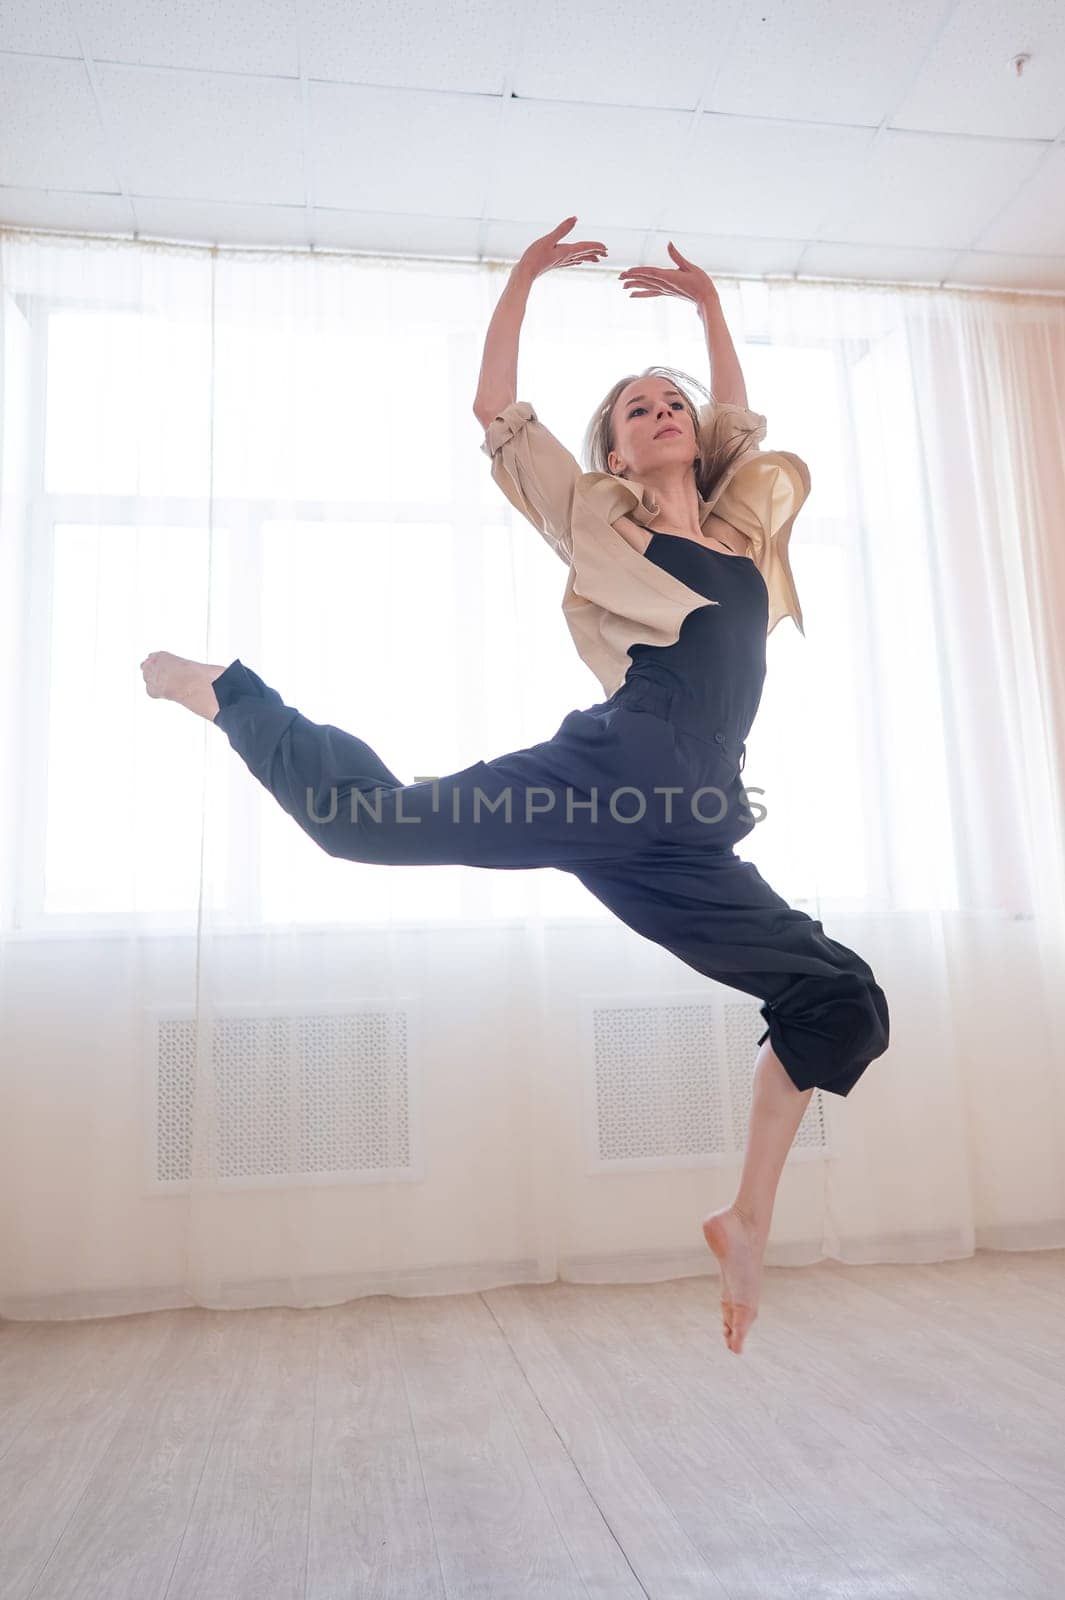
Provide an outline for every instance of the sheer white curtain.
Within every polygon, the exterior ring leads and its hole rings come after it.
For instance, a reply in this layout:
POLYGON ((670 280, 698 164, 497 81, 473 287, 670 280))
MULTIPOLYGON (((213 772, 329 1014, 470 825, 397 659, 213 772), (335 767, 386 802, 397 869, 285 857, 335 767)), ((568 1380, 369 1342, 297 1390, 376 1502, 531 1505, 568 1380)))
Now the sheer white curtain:
MULTIPOLYGON (((559 609, 565 569, 492 484, 471 408, 486 326, 506 274, 489 268, 67 237, 0 231, 3 343, 0 557, 0 1316, 68 1319, 174 1306, 318 1305, 371 1293, 424 1294, 555 1279, 622 1282, 712 1269, 698 1220, 734 1192, 759 1020, 750 997, 713 985, 619 923, 564 872, 363 866, 324 856, 255 781, 217 727, 145 694, 138 663, 153 648, 224 664, 238 656, 309 717, 357 732, 408 782, 549 737, 568 710, 603 697, 573 649, 559 609)), ((1065 1243, 1065 803, 1063 304, 1052 298, 721 280, 723 303, 768 440, 808 461, 814 486, 792 542, 807 638, 784 622, 769 640, 769 675, 744 774, 767 816, 740 848, 779 891, 871 962, 892 1006, 892 1046, 847 1100, 816 1094, 780 1186, 768 1262, 920 1260, 1065 1243)), ((610 269, 554 274, 535 285, 523 336, 519 393, 576 453, 592 407, 616 376, 662 361, 707 378, 706 352, 692 308, 667 299, 629 302, 610 269)))

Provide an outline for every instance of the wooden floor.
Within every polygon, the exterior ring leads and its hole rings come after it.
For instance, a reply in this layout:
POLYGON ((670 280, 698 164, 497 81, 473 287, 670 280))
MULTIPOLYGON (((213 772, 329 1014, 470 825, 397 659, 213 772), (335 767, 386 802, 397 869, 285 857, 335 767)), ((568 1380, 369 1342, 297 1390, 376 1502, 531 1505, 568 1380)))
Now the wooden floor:
POLYGON ((0 1323, 0 1593, 4 1600, 363 1600, 637 1600, 795 1600, 800 1597, 948 1600, 1063 1600, 1065 1585, 1065 1252, 991 1253, 943 1265, 847 1267, 834 1263, 767 1271, 762 1310, 741 1357, 726 1350, 719 1329, 716 1276, 645 1286, 509 1288, 453 1298, 367 1299, 321 1310, 181 1311, 76 1323, 0 1323))

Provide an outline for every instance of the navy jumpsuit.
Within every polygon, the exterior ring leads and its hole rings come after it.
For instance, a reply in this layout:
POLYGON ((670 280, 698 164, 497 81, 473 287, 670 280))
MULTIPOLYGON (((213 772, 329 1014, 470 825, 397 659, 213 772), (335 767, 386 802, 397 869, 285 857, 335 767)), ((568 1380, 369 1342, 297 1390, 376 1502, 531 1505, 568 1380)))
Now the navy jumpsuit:
POLYGON ((509 870, 551 867, 571 873, 624 923, 709 978, 757 997, 773 1048, 799 1090, 816 1086, 844 1096, 889 1043, 889 1014, 884 994, 865 960, 825 934, 821 923, 787 904, 732 847, 756 826, 740 776, 766 673, 767 589, 753 560, 654 531, 645 556, 694 590, 720 603, 692 610, 671 647, 632 645, 625 681, 608 700, 568 713, 550 739, 436 778, 405 785, 366 742, 331 725, 312 723, 237 659, 213 682, 219 710, 214 719, 253 774, 319 846, 336 858, 376 864, 453 864, 509 870))

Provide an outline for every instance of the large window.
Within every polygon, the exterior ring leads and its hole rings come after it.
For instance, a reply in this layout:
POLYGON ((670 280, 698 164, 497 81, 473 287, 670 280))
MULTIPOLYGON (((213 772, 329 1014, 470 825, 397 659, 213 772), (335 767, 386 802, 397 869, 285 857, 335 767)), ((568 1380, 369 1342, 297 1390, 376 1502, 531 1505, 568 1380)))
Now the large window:
MULTIPOLYGON (((493 485, 466 394, 475 347, 468 328, 403 342, 356 333, 273 337, 235 322, 205 328, 120 309, 39 306, 32 320, 40 402, 30 537, 27 713, 41 733, 26 742, 17 920, 23 930, 193 925, 204 877, 218 921, 234 925, 474 921, 539 912, 561 917, 609 916, 568 873, 482 873, 459 868, 375 868, 338 862, 320 852, 231 756, 205 797, 203 722, 145 697, 138 662, 153 647, 226 662, 238 653, 310 718, 346 728, 370 742, 403 781, 448 772, 549 736, 569 709, 601 698, 574 649, 559 608, 566 569, 493 485)), ((765 448, 791 449, 810 464, 814 487, 790 547, 807 628, 804 640, 786 619, 768 640, 769 674, 744 773, 768 816, 740 848, 794 905, 954 905, 945 790, 934 754, 942 745, 926 621, 931 603, 906 555, 923 522, 919 488, 898 466, 914 456, 903 360, 888 341, 872 350, 747 344, 741 351, 751 405, 770 418, 765 448), (878 770, 877 718, 908 717, 924 768, 921 801, 901 777, 889 803, 914 808, 905 860, 891 859, 866 774, 878 770), (899 613, 912 625, 893 659, 891 700, 870 711, 888 640, 875 638, 862 603, 870 584, 897 585, 899 613), (850 463, 860 449, 862 481, 871 486, 892 462, 890 492, 859 504, 850 463)), ((537 412, 577 455, 585 416, 536 393, 537 412)), ((695 344, 670 359, 705 378, 705 356, 695 344)), ((595 395, 614 375, 606 368, 582 392, 595 395)))

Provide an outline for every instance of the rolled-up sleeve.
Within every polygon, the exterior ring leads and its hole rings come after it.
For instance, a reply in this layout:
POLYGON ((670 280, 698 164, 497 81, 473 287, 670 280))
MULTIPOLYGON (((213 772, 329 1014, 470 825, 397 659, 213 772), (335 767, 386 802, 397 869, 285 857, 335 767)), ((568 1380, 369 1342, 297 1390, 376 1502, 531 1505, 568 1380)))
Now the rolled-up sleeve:
POLYGON ((741 462, 714 506, 715 513, 747 537, 751 544, 751 554, 766 580, 770 599, 769 632, 785 615, 791 615, 801 633, 805 630, 789 557, 789 542, 795 520, 810 492, 811 482, 808 467, 800 457, 788 451, 758 452, 741 462))
POLYGON ((583 472, 576 459, 539 420, 529 402, 516 401, 499 412, 489 423, 481 449, 491 460, 492 476, 513 506, 536 528, 564 562, 572 563, 572 517, 574 494, 583 472))
POLYGON ((742 463, 715 504, 715 513, 741 531, 759 547, 765 539, 776 540, 778 545, 786 542, 795 519, 809 493, 810 481, 804 462, 788 452, 760 452, 742 463))

